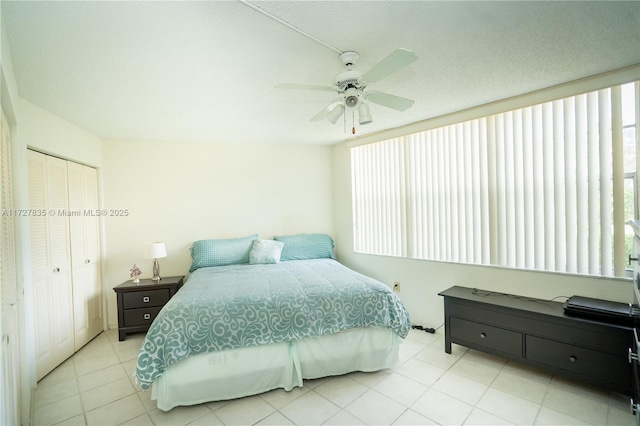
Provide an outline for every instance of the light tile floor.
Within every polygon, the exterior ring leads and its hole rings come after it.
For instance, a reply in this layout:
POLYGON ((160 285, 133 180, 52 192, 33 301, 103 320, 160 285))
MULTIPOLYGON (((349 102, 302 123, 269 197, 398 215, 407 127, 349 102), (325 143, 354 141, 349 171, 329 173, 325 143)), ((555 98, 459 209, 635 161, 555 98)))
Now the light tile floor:
POLYGON ((137 352, 143 338, 142 334, 128 336, 125 342, 118 342, 116 330, 105 331, 37 384, 33 425, 321 425, 501 425, 506 424, 529 425, 635 425, 635 419, 628 411, 628 397, 588 387, 542 371, 455 345, 452 355, 444 353, 442 328, 434 335, 413 329, 401 347, 400 361, 394 369, 371 373, 356 373, 324 379, 305 381, 304 386, 288 392, 276 390, 259 395, 230 401, 208 403, 190 407, 177 407, 167 413, 157 409, 148 392, 137 391, 133 377, 137 352))

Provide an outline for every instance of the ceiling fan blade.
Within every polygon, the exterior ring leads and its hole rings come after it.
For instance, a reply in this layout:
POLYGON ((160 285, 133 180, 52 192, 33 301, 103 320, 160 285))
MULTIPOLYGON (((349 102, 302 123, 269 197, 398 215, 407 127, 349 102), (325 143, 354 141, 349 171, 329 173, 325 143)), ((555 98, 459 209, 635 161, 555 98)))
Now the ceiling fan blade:
POLYGON ((304 84, 290 83, 282 82, 274 85, 275 88, 284 89, 307 90, 332 91, 338 91, 337 87, 316 85, 304 84))
POLYGON ((379 62, 363 75, 362 78, 366 83, 373 83, 386 77, 417 60, 417 57, 413 51, 401 48, 397 49, 379 62))
POLYGON ((320 121, 326 118, 329 113, 334 109, 336 105, 343 101, 341 100, 343 99, 339 98, 333 101, 313 117, 309 120, 312 121, 320 121))
POLYGON ((368 101, 387 107, 400 111, 405 111, 413 105, 415 101, 410 99, 405 98, 377 91, 370 91, 365 94, 365 97, 368 101))

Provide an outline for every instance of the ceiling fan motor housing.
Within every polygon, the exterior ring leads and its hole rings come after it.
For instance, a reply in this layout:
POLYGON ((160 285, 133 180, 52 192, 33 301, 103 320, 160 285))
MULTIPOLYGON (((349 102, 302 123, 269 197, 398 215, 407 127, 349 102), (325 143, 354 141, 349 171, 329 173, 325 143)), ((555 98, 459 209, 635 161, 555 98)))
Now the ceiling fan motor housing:
POLYGON ((366 86, 361 79, 363 72, 356 70, 350 70, 338 74, 335 78, 334 81, 335 86, 337 86, 339 92, 343 92, 351 88, 364 89, 366 86))

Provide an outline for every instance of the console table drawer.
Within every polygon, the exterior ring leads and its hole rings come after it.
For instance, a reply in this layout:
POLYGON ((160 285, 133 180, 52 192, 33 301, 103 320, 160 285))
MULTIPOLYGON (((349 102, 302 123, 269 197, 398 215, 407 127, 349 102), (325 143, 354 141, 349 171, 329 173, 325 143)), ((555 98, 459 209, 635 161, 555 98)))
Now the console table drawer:
POLYGON ((136 292, 128 292, 123 294, 123 309, 140 308, 155 306, 163 306, 171 297, 170 289, 158 289, 156 290, 148 290, 136 292))
POLYGON ((486 304, 466 301, 462 304, 453 299, 449 305, 449 315, 475 322, 479 319, 486 324, 519 332, 534 335, 552 340, 556 340, 613 354, 626 353, 629 346, 629 339, 628 332, 618 332, 605 325, 589 324, 589 328, 579 326, 575 323, 580 320, 573 317, 563 318, 563 321, 547 316, 532 317, 528 312, 517 311, 507 312, 488 309, 486 304))
POLYGON ((526 359, 546 365, 600 380, 627 388, 631 386, 631 371, 630 366, 623 356, 617 356, 602 352, 533 336, 526 335, 526 359))
POLYGON ((512 355, 522 357, 523 337, 521 333, 516 332, 480 323, 469 321, 451 316, 450 323, 450 329, 451 337, 475 345, 512 355))

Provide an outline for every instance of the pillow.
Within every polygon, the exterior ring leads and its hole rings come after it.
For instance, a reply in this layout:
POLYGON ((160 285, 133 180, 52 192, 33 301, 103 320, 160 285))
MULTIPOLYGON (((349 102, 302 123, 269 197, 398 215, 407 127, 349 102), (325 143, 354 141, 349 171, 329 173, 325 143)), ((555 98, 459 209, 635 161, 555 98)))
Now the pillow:
POLYGON ((292 260, 298 260, 322 258, 328 258, 335 259, 334 252, 334 242, 330 236, 326 234, 298 234, 287 236, 274 236, 274 240, 285 243, 281 256, 281 261, 292 260))
POLYGON ((199 268, 205 267, 220 266, 235 264, 244 264, 249 263, 249 255, 252 247, 253 241, 258 239, 258 233, 244 238, 200 240, 195 241, 191 248, 192 264, 189 272, 192 272, 199 268))
POLYGON ((249 258, 249 264, 274 264, 280 261, 282 250, 285 244, 279 241, 262 239, 256 239, 253 243, 249 258))

